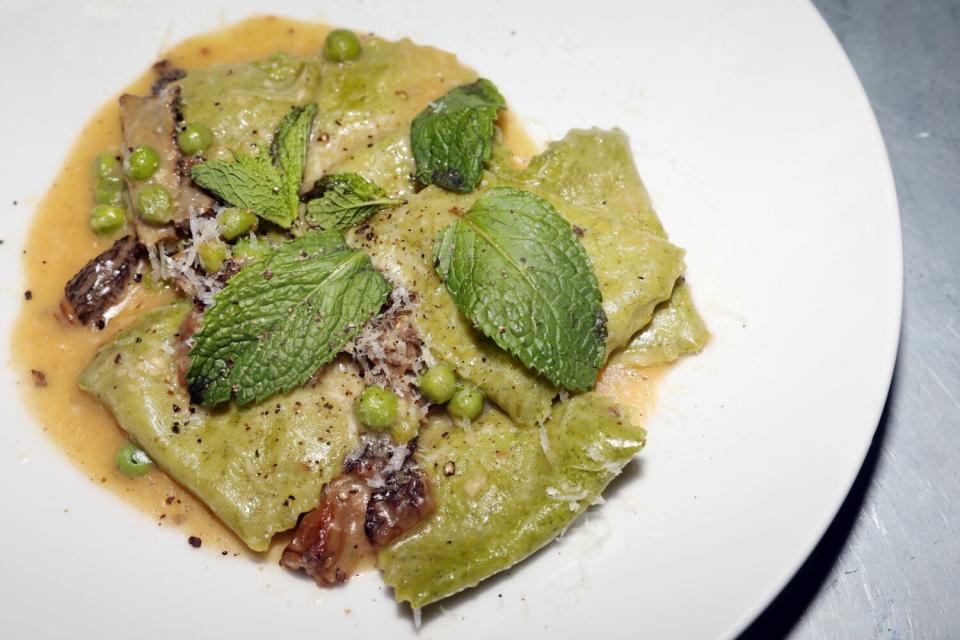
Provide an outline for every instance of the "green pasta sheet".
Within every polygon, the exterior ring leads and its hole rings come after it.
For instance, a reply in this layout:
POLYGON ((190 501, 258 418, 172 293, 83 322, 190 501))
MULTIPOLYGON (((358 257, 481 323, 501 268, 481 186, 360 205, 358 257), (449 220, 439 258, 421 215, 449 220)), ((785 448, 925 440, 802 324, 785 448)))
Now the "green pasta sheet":
POLYGON ((265 551, 274 533, 295 527, 299 514, 316 506, 323 485, 341 472, 343 457, 357 445, 357 428, 352 413, 352 400, 362 387, 358 377, 347 366, 330 365, 315 386, 304 386, 261 403, 238 408, 232 403, 216 412, 190 404, 188 395, 178 381, 175 362, 176 334, 191 305, 181 302, 152 311, 101 349, 79 378, 79 386, 102 401, 112 412, 119 425, 168 474, 200 498, 252 550, 265 551))
POLYGON ((355 60, 341 63, 323 60, 319 89, 315 99, 319 107, 318 115, 314 123, 315 142, 308 155, 306 178, 309 183, 329 172, 332 166, 401 128, 408 136, 410 121, 431 102, 457 86, 475 81, 478 77, 474 71, 459 63, 455 55, 432 47, 417 45, 408 39, 389 41, 373 36, 365 36, 361 38, 362 52, 355 60))
POLYGON ((603 308, 607 317, 607 354, 626 345, 635 333, 650 322, 656 306, 670 297, 675 283, 685 270, 685 251, 662 237, 645 232, 628 220, 604 214, 595 209, 570 204, 545 190, 542 195, 554 202, 559 212, 580 231, 582 243, 593 265, 602 294, 603 308))
POLYGON ((329 169, 328 174, 355 173, 383 189, 389 196, 397 198, 406 196, 413 193, 415 186, 414 179, 415 165, 412 154, 408 129, 401 128, 373 143, 370 147, 364 146, 353 151, 346 157, 329 169))
POLYGON ((417 530, 382 549, 378 559, 386 584, 393 587, 396 599, 421 607, 466 589, 526 558, 559 536, 596 498, 644 444, 645 433, 608 400, 591 392, 559 404, 542 429, 518 427, 502 413, 490 407, 468 430, 455 426, 446 417, 435 417, 421 433, 416 457, 430 478, 436 500, 436 511, 417 530))
POLYGON ((282 53, 276 53, 264 59, 245 63, 215 65, 208 68, 192 70, 180 81, 182 110, 185 122, 198 122, 209 126, 214 134, 213 144, 204 154, 206 159, 232 159, 232 152, 254 153, 251 144, 260 144, 262 154, 268 151, 276 128, 291 108, 314 102, 320 85, 321 63, 312 59, 301 59, 282 53))
POLYGON ((635 335, 628 345, 624 349, 613 354, 609 361, 613 364, 638 368, 671 362, 684 355, 699 352, 709 340, 709 333, 704 323, 694 306, 688 285, 681 279, 677 284, 670 299, 658 306, 649 325, 635 335))
POLYGON ((638 229, 665 238, 666 234, 649 198, 645 187, 637 171, 626 134, 621 129, 605 130, 595 128, 570 130, 564 138, 550 143, 544 152, 534 157, 526 168, 518 171, 510 171, 508 167, 504 172, 520 182, 557 195, 570 204, 592 209, 599 215, 605 215, 634 224, 638 229))
POLYGON ((265 151, 271 142, 274 130, 291 107, 316 102, 319 110, 312 127, 312 143, 309 147, 304 178, 309 184, 328 172, 333 165, 352 156, 401 129, 407 135, 411 120, 432 101, 456 86, 476 81, 476 73, 458 62, 455 55, 427 46, 417 45, 407 39, 389 41, 365 35, 362 39, 363 52, 357 59, 346 62, 330 62, 319 54, 301 59, 281 52, 253 62, 215 65, 205 69, 192 70, 180 81, 182 109, 185 121, 207 124, 215 134, 214 144, 205 154, 206 158, 230 159, 232 151, 251 152, 250 144, 259 144, 265 151))
MULTIPOLYGON (((524 170, 512 170, 504 163, 500 172, 526 185, 544 190, 590 211, 595 215, 625 222, 656 236, 666 238, 666 234, 654 210, 634 163, 627 136, 619 129, 607 131, 595 129, 571 130, 563 139, 550 143, 543 153, 535 157, 524 170)), ((643 367, 672 361, 682 355, 699 351, 709 339, 709 333, 694 305, 688 287, 681 280, 674 288, 673 297, 652 310, 649 324, 631 338, 626 348, 613 355, 612 362, 633 367, 643 367)), ((628 331, 632 324, 624 327, 628 331)))

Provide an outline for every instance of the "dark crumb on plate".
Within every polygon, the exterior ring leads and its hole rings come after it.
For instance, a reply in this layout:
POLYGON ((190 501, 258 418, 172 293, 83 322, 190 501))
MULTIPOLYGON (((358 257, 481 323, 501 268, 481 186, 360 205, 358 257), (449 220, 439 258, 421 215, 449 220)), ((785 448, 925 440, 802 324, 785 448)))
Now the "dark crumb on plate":
POLYGON ((24 299, 28 301, 32 300, 33 296, 32 291, 27 289, 24 293, 24 299))
POLYGON ((201 538, 194 536, 190 536, 188 539, 188 543, 194 548, 200 548, 202 544, 201 538))
POLYGON ((42 370, 31 369, 31 373, 35 386, 39 388, 47 387, 48 383, 46 374, 42 370))

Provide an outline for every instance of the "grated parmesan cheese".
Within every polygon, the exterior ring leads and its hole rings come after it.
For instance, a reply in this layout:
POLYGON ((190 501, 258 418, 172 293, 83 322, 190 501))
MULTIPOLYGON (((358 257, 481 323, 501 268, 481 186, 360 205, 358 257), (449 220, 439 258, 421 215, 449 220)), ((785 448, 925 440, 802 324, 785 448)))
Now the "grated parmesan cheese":
POLYGON ((578 511, 580 507, 580 502, 589 496, 589 491, 585 490, 575 493, 564 493, 552 486, 548 486, 546 489, 547 496, 554 500, 562 502, 568 502, 570 506, 570 510, 574 512, 578 511))
POLYGON ((609 473, 616 475, 620 473, 622 466, 619 464, 606 458, 599 449, 598 445, 594 442, 586 451, 587 456, 593 461, 601 465, 601 468, 609 473))
POLYGON ((375 490, 386 486, 386 478, 400 471, 409 454, 409 448, 406 443, 396 444, 389 438, 378 437, 367 434, 363 434, 357 446, 345 457, 344 466, 356 463, 367 453, 379 458, 386 458, 387 462, 384 467, 371 475, 366 481, 367 485, 375 490))
POLYGON ((550 464, 554 466, 554 460, 545 426, 540 423, 539 430, 540 446, 543 451, 545 456, 550 464))
POLYGON ((173 255, 169 254, 167 246, 159 244, 148 248, 148 256, 155 281, 171 281, 187 295, 198 299, 206 306, 212 306, 214 295, 222 289, 222 283, 214 277, 198 270, 199 262, 197 248, 203 242, 220 239, 219 228, 215 219, 198 215, 191 209, 189 213, 189 237, 184 241, 182 249, 173 255))
POLYGON ((417 386, 418 378, 427 367, 424 345, 409 321, 409 316, 415 304, 413 294, 404 285, 394 284, 386 310, 366 323, 360 333, 344 350, 360 364, 366 380, 390 388, 400 396, 411 399, 416 407, 414 412, 419 420, 425 416, 427 408, 426 403, 422 401, 417 386))

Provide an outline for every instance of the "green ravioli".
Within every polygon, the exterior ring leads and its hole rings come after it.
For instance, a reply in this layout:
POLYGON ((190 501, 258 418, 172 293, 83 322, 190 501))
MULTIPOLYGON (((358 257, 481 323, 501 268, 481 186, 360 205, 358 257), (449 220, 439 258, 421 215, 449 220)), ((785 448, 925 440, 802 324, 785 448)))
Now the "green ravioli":
MULTIPOLYGON (((314 127, 316 144, 311 148, 307 163, 306 180, 311 183, 329 170, 335 164, 374 144, 379 140, 399 130, 408 135, 410 122, 432 101, 447 93, 451 88, 474 81, 477 77, 475 72, 459 63, 455 55, 427 46, 416 45, 408 39, 388 41, 372 36, 362 37, 362 54, 355 59, 345 63, 322 61, 321 78, 315 100, 320 109, 314 127)), ((372 180, 392 193, 390 187, 379 180, 372 180)))
POLYGON ((209 68, 192 70, 180 82, 183 117, 186 122, 198 122, 209 126, 214 134, 214 143, 204 154, 206 159, 233 160, 233 151, 251 154, 254 144, 260 145, 264 151, 270 147, 276 127, 292 108, 314 102, 320 83, 320 62, 308 59, 298 59, 283 53, 276 53, 264 59, 247 63, 213 65, 209 68))
POLYGON ((635 367, 642 367, 671 362, 686 354, 699 352, 709 340, 709 333, 694 306, 688 285, 682 279, 676 286, 670 299, 658 306, 651 321, 643 330, 636 334, 628 345, 624 349, 613 354, 609 362, 613 364, 635 367))
MULTIPOLYGON (((627 137, 621 130, 577 129, 570 131, 563 139, 550 143, 543 153, 533 158, 527 168, 517 171, 501 161, 496 171, 517 181, 524 186, 541 189, 589 211, 596 216, 626 224, 660 238, 666 239, 666 234, 654 210, 634 164, 627 137)), ((672 361, 681 355, 698 352, 709 340, 709 334, 692 301, 688 286, 681 283, 675 287, 673 295, 677 297, 652 309, 643 309, 640 318, 652 313, 650 324, 631 338, 625 351, 614 355, 613 363, 638 367, 672 361)), ((628 331, 637 324, 635 320, 624 325, 623 330, 628 331)), ((622 347, 623 341, 618 338, 617 343, 622 347)))
POLYGON ((550 143, 544 152, 534 157, 525 169, 513 172, 519 182, 554 193, 570 204, 595 209, 597 213, 624 220, 651 234, 666 237, 662 225, 653 208, 635 165, 627 137, 621 129, 605 130, 594 128, 570 130, 564 138, 550 143))
POLYGON ((362 145, 359 149, 351 150, 350 154, 328 170, 328 174, 355 173, 376 184, 392 197, 404 196, 414 191, 415 185, 414 178, 415 166, 410 145, 409 131, 405 128, 400 128, 374 142, 370 146, 362 145))
POLYGON ((379 560, 386 584, 393 587, 396 599, 418 608, 447 597, 515 564, 555 539, 587 508, 644 444, 644 429, 633 425, 610 401, 590 392, 560 404, 541 429, 516 427, 503 413, 489 408, 468 431, 455 426, 445 417, 435 417, 421 433, 416 457, 431 479, 437 505, 436 512, 417 530, 380 551, 379 560))
POLYGON ((187 393, 177 381, 175 362, 176 334, 191 305, 183 301, 149 313, 101 349, 79 378, 79 386, 102 401, 110 409, 118 423, 164 471, 195 494, 253 550, 265 551, 274 533, 295 527, 299 514, 316 506, 323 485, 340 472, 344 456, 357 445, 357 435, 351 400, 363 385, 349 367, 329 366, 315 386, 305 386, 238 409, 234 404, 215 411, 191 405, 187 393))

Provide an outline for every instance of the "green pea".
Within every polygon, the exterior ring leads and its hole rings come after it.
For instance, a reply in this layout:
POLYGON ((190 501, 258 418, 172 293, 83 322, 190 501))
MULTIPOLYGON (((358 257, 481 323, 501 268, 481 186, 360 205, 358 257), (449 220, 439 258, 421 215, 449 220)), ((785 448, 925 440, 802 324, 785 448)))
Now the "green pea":
POLYGON ((115 232, 124 226, 126 222, 126 214, 124 208, 119 206, 108 204, 98 204, 92 208, 90 215, 90 226, 93 231, 99 234, 106 234, 115 232))
POLYGON ((419 429, 419 419, 400 419, 390 427, 390 436, 398 443, 404 443, 408 442, 418 435, 419 429))
POLYGON ((477 418, 482 412, 484 404, 484 395, 475 386, 464 384, 459 384, 447 405, 448 412, 455 417, 470 420, 477 418))
POLYGON ((121 166, 118 157, 114 154, 105 152, 99 155, 94 161, 92 168, 92 174, 95 179, 100 180, 102 179, 107 180, 118 181, 122 180, 122 175, 121 166))
POLYGON ((337 29, 330 32, 326 38, 324 45, 324 54, 330 60, 336 62, 342 62, 355 59, 361 54, 361 45, 359 39, 352 31, 343 29, 337 29))
POLYGON ((146 473, 153 463, 147 454, 133 444, 128 442, 117 451, 115 458, 115 464, 118 470, 125 475, 130 476, 140 476, 146 473))
POLYGON ((160 184, 149 184, 141 188, 136 198, 137 207, 143 219, 149 222, 159 224, 165 224, 172 221, 174 213, 173 199, 169 191, 160 184))
POLYGON ((104 179, 98 179, 95 184, 93 191, 95 204, 111 204, 118 205, 122 202, 123 196, 124 186, 123 182, 114 180, 104 179))
POLYGON ((371 429, 378 430, 390 427, 398 418, 398 398, 394 392, 379 386, 368 386, 360 395, 355 404, 355 412, 362 424, 371 429))
POLYGON ((219 271, 223 263, 228 257, 228 252, 227 245, 223 242, 219 240, 208 240, 200 244, 197 248, 197 254, 205 271, 209 274, 213 274, 219 271))
POLYGON ((147 145, 139 145, 134 147, 127 157, 124 166, 127 175, 134 180, 147 180, 155 173, 159 165, 160 160, 157 151, 147 145))
POLYGON ((188 155, 195 155, 207 149, 213 142, 214 135, 210 128, 201 123, 188 123, 177 135, 177 143, 182 152, 188 155))
POLYGON ((423 396, 432 402, 440 404, 446 403, 452 398, 456 390, 456 380, 453 370, 447 365, 443 363, 438 363, 427 370, 420 378, 418 385, 419 389, 423 396))
POLYGON ((268 242, 256 238, 252 241, 247 238, 241 238, 234 244, 232 252, 234 259, 244 262, 249 262, 260 259, 264 257, 271 252, 271 248, 268 242))
POLYGON ((248 233, 257 226, 257 217, 252 213, 246 209, 234 208, 226 208, 218 214, 217 221, 221 230, 221 234, 228 240, 233 240, 248 233))

